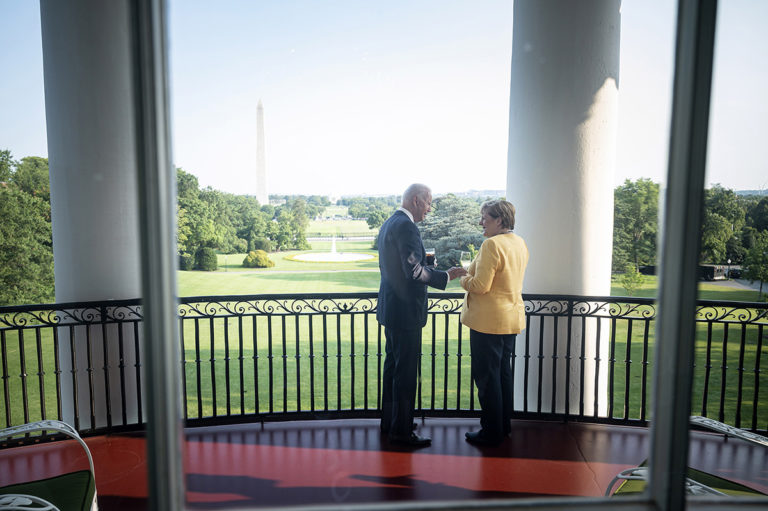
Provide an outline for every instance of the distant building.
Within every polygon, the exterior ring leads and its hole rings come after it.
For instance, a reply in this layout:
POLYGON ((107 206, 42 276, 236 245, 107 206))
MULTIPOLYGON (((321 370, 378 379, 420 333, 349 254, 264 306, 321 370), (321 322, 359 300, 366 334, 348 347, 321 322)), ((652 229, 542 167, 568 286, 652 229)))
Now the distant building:
POLYGON ((506 190, 470 190, 465 192, 457 192, 453 193, 458 197, 481 198, 498 198, 506 196, 506 190))

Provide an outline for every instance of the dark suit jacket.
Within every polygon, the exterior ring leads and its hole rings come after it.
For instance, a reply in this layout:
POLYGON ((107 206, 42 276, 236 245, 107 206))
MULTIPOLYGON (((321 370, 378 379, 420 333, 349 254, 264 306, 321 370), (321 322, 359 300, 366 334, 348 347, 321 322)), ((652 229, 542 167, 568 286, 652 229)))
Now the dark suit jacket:
POLYGON ((377 320, 386 327, 402 329, 411 329, 422 328, 427 322, 427 286, 445 290, 448 280, 448 273, 426 266, 425 250, 417 226, 401 211, 396 211, 382 226, 379 232, 378 244, 381 281, 378 297, 377 320))

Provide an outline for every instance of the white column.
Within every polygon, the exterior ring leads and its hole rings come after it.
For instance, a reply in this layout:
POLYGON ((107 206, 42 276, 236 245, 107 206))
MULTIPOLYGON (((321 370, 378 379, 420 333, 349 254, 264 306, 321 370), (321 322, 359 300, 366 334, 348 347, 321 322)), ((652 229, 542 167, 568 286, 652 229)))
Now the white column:
MULTIPOLYGON (((517 231, 527 242, 531 254, 523 289, 528 293, 588 295, 609 295, 612 245, 613 203, 613 177, 615 161, 619 62, 620 0, 582 0, 575 2, 553 0, 515 1, 511 82, 507 197, 517 208, 517 231)), ((585 381, 594 382, 595 358, 605 365, 608 356, 607 342, 600 341, 600 353, 592 353, 596 344, 592 326, 587 325, 588 355, 585 381)), ((581 329, 574 329, 571 336, 572 354, 579 357, 581 329)), ((549 328, 546 333, 544 353, 552 353, 553 331, 549 328)), ((532 347, 538 346, 539 331, 533 328, 528 333, 532 347)), ((578 381, 578 358, 572 362, 571 382, 578 381)), ((566 335, 564 321, 557 334, 562 343, 566 335)), ((543 379, 545 397, 551 377, 545 374, 543 379)), ((601 393, 607 371, 601 367, 601 393)), ((594 395, 593 386, 585 389, 586 396, 594 395)), ((558 353, 561 358, 566 348, 561 344, 558 353)), ((558 374, 557 382, 565 382, 564 374, 558 374)))
MULTIPOLYGON (((134 97, 129 16, 129 2, 93 0, 41 0, 41 14, 52 219, 56 301, 65 302, 140 298, 140 285, 134 97)), ((119 383, 110 381, 110 397, 105 396, 104 364, 117 378, 118 348, 110 344, 108 361, 103 358, 101 327, 92 327, 91 340, 95 383, 96 427, 104 425, 107 398, 113 403, 112 411, 120 421, 119 383)), ((80 414, 88 425, 87 377, 85 371, 86 355, 83 331, 78 330, 76 341, 80 414)), ((72 391, 69 354, 62 352, 65 420, 72 422, 72 391)), ((131 341, 125 362, 130 368, 135 362, 131 341)), ((110 337, 117 340, 116 327, 111 327, 110 337)), ((127 401, 136 403, 135 396, 127 395, 127 401)), ((69 342, 61 344, 66 350, 69 342)))

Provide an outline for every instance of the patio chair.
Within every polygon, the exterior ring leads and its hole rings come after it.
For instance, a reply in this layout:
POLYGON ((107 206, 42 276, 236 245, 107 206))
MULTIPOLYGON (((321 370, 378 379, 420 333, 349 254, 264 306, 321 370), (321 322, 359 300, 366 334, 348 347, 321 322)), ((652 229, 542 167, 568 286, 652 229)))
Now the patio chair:
MULTIPOLYGON (((746 486, 709 473, 693 469, 689 467, 686 474, 685 488, 686 494, 694 496, 761 496, 765 494, 746 486)), ((648 473, 647 462, 643 461, 640 466, 624 470, 615 476, 609 484, 604 495, 625 495, 641 493, 645 489, 648 473), (614 487, 618 481, 622 482, 614 491, 614 487)), ((736 428, 710 418, 699 416, 690 416, 690 424, 705 428, 752 443, 768 447, 768 438, 754 433, 736 428)))
MULTIPOLYGON (((685 491, 688 496, 764 496, 761 492, 735 482, 698 470, 688 468, 685 483, 685 491)), ((608 486, 605 495, 609 496, 612 494, 617 496, 641 493, 645 488, 648 475, 648 469, 643 461, 641 466, 624 470, 614 477, 608 486), (618 481, 622 481, 615 491, 611 491, 618 481)))
POLYGON ((60 433, 75 439, 85 451, 90 468, 43 479, 13 484, 0 488, 0 511, 23 510, 93 511, 98 509, 97 502, 93 460, 89 448, 74 428, 63 422, 55 420, 44 420, 0 430, 0 441, 5 439, 40 431, 60 433))
POLYGON ((42 511, 60 511, 59 508, 47 501, 38 497, 29 495, 13 494, 8 494, 6 495, 0 495, 0 510, 9 511, 29 511, 33 510, 42 511))

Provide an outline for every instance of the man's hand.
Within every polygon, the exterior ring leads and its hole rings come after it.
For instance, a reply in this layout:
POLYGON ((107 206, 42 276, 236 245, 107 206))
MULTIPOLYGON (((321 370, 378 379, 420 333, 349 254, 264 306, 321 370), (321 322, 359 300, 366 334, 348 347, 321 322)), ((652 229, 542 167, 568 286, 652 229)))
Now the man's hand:
POLYGON ((448 275, 450 280, 463 276, 467 274, 467 271, 462 267, 451 267, 451 268, 447 270, 448 275))

